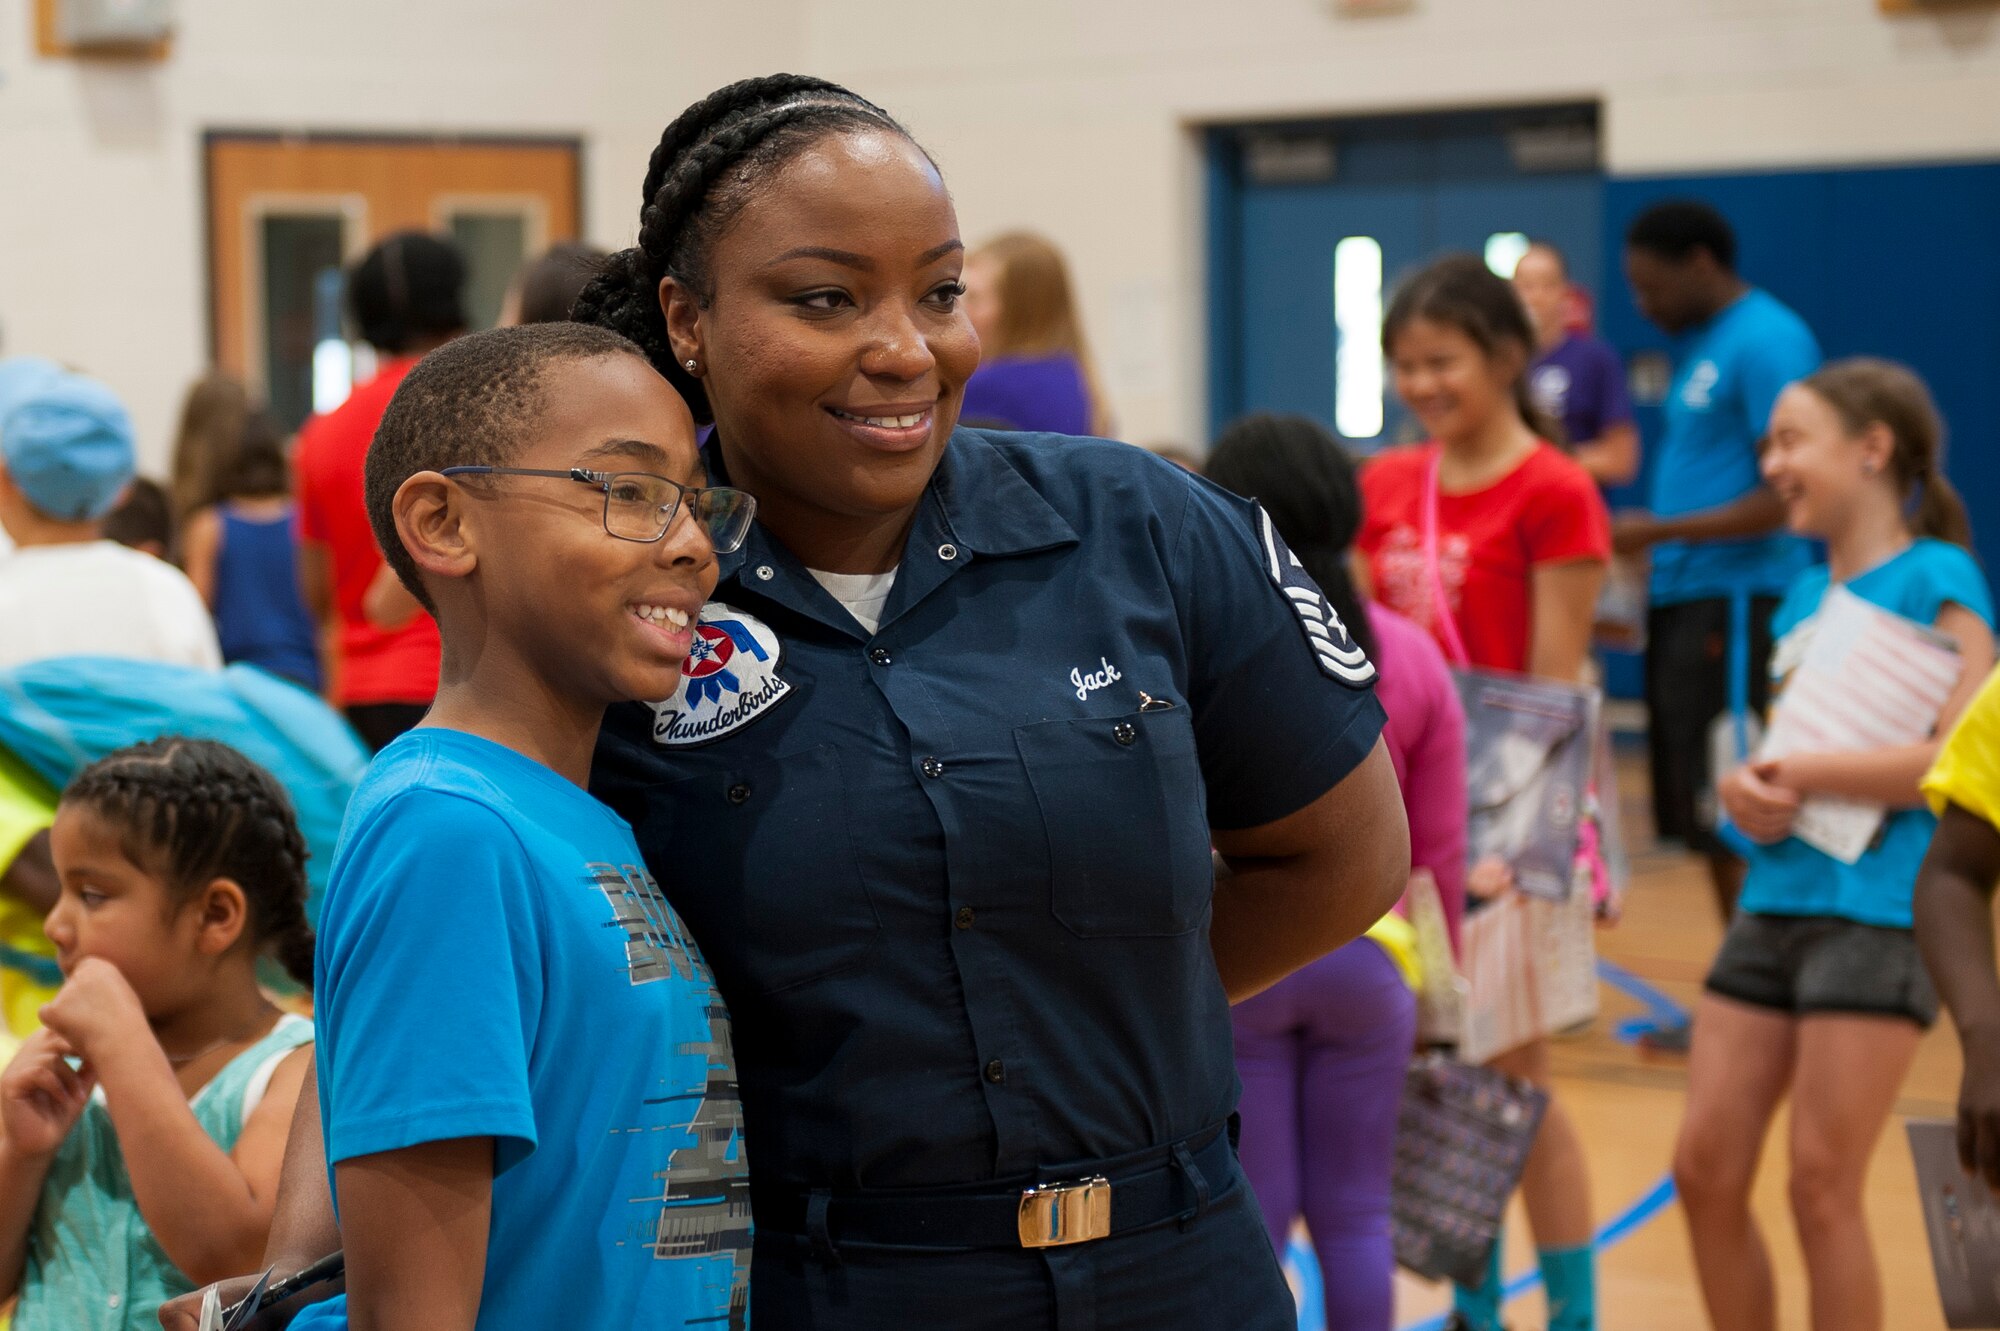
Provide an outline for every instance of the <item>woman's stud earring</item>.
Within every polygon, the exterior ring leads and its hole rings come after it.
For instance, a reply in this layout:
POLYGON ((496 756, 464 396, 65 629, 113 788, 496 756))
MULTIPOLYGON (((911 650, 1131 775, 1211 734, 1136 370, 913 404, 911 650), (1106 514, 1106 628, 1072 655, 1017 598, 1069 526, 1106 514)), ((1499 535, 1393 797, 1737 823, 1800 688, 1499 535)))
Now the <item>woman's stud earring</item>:
POLYGON ((683 362, 685 369, 691 374, 695 372, 697 368, 697 360, 690 358, 683 362))

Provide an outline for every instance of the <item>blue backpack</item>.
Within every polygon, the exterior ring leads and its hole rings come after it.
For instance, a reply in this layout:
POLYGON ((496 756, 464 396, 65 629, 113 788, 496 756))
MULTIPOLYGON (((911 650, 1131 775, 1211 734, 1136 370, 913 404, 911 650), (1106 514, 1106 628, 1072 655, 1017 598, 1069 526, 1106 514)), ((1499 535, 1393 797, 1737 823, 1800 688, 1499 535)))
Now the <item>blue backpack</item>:
POLYGON ((308 849, 308 918, 315 923, 346 805, 371 756, 342 717, 312 692, 251 665, 238 663, 220 671, 140 660, 65 656, 0 670, 0 743, 60 791, 81 768, 125 746, 171 734, 210 739, 231 745, 271 772, 289 794, 308 849))

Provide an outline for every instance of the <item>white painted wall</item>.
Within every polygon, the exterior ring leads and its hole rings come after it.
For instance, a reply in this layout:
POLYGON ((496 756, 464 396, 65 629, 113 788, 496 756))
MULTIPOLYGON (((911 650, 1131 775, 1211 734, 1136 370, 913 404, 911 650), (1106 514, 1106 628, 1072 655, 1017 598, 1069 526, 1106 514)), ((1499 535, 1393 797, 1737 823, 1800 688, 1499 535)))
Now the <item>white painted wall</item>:
POLYGON ((795 0, 756 0, 769 28, 703 8, 654 0, 346 0, 329 6, 292 0, 182 0, 173 57, 161 65, 45 60, 35 56, 27 0, 0 2, 0 350, 49 355, 97 374, 127 398, 138 421, 146 469, 163 471, 182 392, 206 365, 208 330, 200 140, 207 128, 569 134, 584 139, 585 226, 600 243, 625 244, 636 227, 637 199, 647 157, 670 115, 721 78, 761 71, 771 59, 794 59, 788 35, 803 30, 795 0))
POLYGON ((207 346, 198 140, 209 127, 563 133, 586 140, 586 229, 602 244, 625 244, 636 224, 637 186, 657 131, 685 102, 734 76, 788 67, 844 80, 901 115, 944 163, 969 240, 1024 224, 1052 234, 1069 251, 1123 432, 1136 440, 1196 440, 1202 416, 1200 163, 1191 127, 1215 120, 1591 98, 1604 103, 1608 164, 1616 173, 2000 156, 2000 10, 1888 19, 1866 0, 1420 0, 1406 14, 1344 19, 1324 0, 778 0, 696 5, 687 0, 349 0, 329 7, 290 0, 184 0, 174 58, 161 68, 96 67, 34 58, 25 0, 0 0, 0 324, 7 350, 50 353, 100 373, 133 402, 151 467, 161 465, 181 387, 201 370, 207 346))
POLYGON ((1198 441, 1203 427, 1204 337, 1200 160, 1191 126, 1217 121, 1564 100, 1602 100, 1608 169, 1630 173, 2000 156, 2000 8, 1931 17, 1884 18, 1872 0, 1418 0, 1403 14, 1340 18, 1329 0, 1018 0, 938 6, 921 0, 872 0, 868 24, 853 22, 851 5, 815 3, 807 47, 817 67, 900 114, 944 162, 969 240, 1018 225, 1034 225, 1062 241, 1081 280, 1088 327, 1099 347, 1122 432, 1132 439, 1198 441))

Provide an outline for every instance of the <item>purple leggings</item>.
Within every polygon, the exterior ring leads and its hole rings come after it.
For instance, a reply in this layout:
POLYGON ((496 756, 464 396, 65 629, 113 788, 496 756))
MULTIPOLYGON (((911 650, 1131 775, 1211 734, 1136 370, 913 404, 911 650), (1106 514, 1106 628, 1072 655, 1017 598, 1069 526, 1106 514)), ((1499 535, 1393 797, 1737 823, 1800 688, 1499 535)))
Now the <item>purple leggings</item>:
POLYGON ((1385 1331, 1392 1326, 1394 1262, 1390 1226, 1390 1185, 1403 1080, 1413 1049, 1416 1019, 1414 997, 1385 951, 1365 937, 1350 943, 1233 1010, 1236 1060, 1242 1083, 1240 1156, 1264 1215, 1272 1245, 1282 1255, 1293 1218, 1302 1214, 1312 1235, 1325 1286, 1326 1326, 1344 1331, 1385 1331))

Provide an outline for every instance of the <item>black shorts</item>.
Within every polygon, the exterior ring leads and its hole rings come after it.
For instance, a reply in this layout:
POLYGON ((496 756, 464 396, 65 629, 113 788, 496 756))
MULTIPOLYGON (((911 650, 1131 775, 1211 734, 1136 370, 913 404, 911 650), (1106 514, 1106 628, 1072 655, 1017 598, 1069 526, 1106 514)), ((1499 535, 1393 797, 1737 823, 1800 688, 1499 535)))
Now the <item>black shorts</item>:
POLYGON ((1840 1014, 1904 1017, 1927 1029, 1936 1019, 1939 1000, 1923 965, 1912 930, 1868 925, 1835 917, 1763 915, 1740 911, 1730 926, 1705 984, 1709 991, 1738 1002, 1795 1015, 1840 1014))
MULTIPOLYGON (((1653 806, 1657 833, 1705 854, 1731 853, 1717 837, 1710 746, 1712 724, 1730 707, 1730 602, 1726 599, 1706 599, 1653 608, 1649 613, 1645 677, 1653 806)), ((1760 596, 1750 599, 1749 704, 1760 715, 1769 701, 1770 624, 1778 598, 1760 596)))

